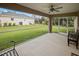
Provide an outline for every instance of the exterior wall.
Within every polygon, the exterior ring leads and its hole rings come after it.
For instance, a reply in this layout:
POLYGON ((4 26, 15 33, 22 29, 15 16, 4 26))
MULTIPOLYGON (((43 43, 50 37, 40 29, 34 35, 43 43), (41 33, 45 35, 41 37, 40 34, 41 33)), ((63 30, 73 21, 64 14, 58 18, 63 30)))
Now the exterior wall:
POLYGON ((27 20, 23 21, 23 25, 25 25, 34 24, 34 20, 32 19, 25 19, 27 20))
POLYGON ((5 17, 0 17, 0 22, 1 20, 0 24, 1 22, 1 26, 3 26, 5 22, 6 23, 10 23, 11 22, 11 18, 5 17))
POLYGON ((0 17, 0 23, 2 27, 4 24, 5 23, 7 23, 7 26, 10 22, 11 24, 15 23, 16 25, 20 25, 19 22, 22 22, 24 26, 25 25, 34 24, 34 19, 30 18, 28 19, 18 18, 14 18, 13 22, 10 17, 0 17))

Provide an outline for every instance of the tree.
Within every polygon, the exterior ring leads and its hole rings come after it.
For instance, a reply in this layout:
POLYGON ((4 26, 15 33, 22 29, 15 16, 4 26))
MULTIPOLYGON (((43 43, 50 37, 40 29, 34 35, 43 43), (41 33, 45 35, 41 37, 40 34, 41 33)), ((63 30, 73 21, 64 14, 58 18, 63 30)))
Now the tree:
POLYGON ((48 18, 47 17, 43 17, 41 18, 42 24, 43 24, 47 25, 48 23, 48 18))

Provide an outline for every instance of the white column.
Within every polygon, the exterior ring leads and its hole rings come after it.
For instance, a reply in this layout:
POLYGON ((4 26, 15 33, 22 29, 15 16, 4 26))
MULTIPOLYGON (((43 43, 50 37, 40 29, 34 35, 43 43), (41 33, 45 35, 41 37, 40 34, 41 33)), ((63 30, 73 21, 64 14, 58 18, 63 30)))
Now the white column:
POLYGON ((67 35, 68 33, 68 17, 66 18, 67 20, 67 35))
POLYGON ((58 18, 58 32, 60 32, 60 18, 58 18))
POLYGON ((77 31, 78 27, 78 17, 75 17, 74 21, 74 25, 75 33, 77 31))
POLYGON ((51 33, 52 33, 52 16, 49 17, 48 26, 48 32, 51 33))

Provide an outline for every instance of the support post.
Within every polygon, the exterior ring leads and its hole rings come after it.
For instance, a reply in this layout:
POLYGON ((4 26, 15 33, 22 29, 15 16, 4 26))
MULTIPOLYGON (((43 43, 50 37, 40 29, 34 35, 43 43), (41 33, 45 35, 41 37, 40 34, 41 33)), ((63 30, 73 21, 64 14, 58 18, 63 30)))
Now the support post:
POLYGON ((74 20, 74 27, 76 33, 78 29, 78 15, 74 20))
POLYGON ((48 33, 52 33, 52 16, 49 16, 48 25, 48 33))
POLYGON ((79 16, 78 14, 77 26, 77 30, 79 31, 79 16))
POLYGON ((67 35, 69 30, 68 27, 68 17, 66 18, 67 20, 67 35))
POLYGON ((58 18, 58 34, 60 31, 60 18, 58 18))

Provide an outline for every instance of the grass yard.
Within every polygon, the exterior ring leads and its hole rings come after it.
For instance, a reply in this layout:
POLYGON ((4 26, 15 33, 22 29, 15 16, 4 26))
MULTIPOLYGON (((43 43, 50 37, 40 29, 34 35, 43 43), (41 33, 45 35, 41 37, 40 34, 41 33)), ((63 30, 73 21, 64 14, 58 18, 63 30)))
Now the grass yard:
MULTIPOLYGON (((52 26, 52 31, 56 33, 59 31, 60 32, 67 33, 67 27, 61 26, 60 27, 58 30, 58 26, 52 26)), ((68 27, 68 31, 73 31, 73 27, 68 27)))
MULTIPOLYGON (((13 45, 9 42, 12 41, 18 42, 15 44, 18 44, 31 39, 39 36, 44 34, 48 32, 48 26, 46 25, 39 24, 35 24, 33 25, 19 26, 5 27, 0 27, 0 50, 2 50, 10 47, 13 45)), ((57 26, 53 26, 52 31, 54 32, 58 32, 58 27, 57 26)), ((62 32, 66 32, 67 28, 65 27, 60 27, 60 31, 62 32)), ((69 30, 73 29, 71 28, 73 27, 69 27, 69 30)))
POLYGON ((11 46, 13 46, 8 42, 12 41, 16 41, 18 45, 20 43, 31 39, 41 35, 47 33, 47 26, 45 25, 29 25, 27 26, 22 26, 8 27, 2 28, 1 27, 0 32, 2 32, 4 33, 0 33, 0 50, 2 50, 11 46), (7 31, 10 30, 12 31, 10 32, 5 32, 7 31), (17 32, 16 30, 19 28, 19 30, 17 32), (8 30, 6 30, 6 29, 7 29, 8 30), (16 31, 13 31, 14 30, 16 31), (3 31, 4 31, 4 32, 3 32, 3 31))
MULTIPOLYGON (((18 25, 20 26, 16 26, 4 27, 0 27, 0 33, 10 31, 12 31, 24 29, 34 28, 38 27, 38 24, 33 24, 35 25, 26 25, 22 26, 18 25)), ((39 24, 39 26, 40 26, 40 25, 39 24)))

